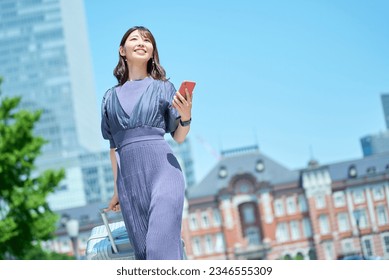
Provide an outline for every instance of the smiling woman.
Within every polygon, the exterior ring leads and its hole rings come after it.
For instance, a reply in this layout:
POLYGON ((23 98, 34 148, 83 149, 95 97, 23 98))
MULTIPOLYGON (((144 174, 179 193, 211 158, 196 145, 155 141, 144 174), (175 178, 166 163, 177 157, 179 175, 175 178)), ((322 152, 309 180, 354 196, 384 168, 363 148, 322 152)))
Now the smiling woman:
POLYGON ((170 133, 177 142, 182 142, 188 134, 191 116, 192 96, 187 94, 187 100, 177 91, 172 83, 166 79, 165 69, 160 65, 157 47, 154 37, 146 27, 136 26, 127 31, 122 38, 119 48, 119 61, 113 72, 119 83, 107 91, 103 98, 102 107, 102 119, 101 126, 103 137, 110 142, 110 154, 114 178, 114 193, 107 210, 122 211, 127 231, 134 247, 136 259, 183 259, 183 248, 181 240, 181 227, 184 198, 185 182, 181 168, 170 147, 164 138, 164 133, 170 133))
POLYGON ((120 85, 122 85, 128 80, 133 80, 145 78, 149 73, 154 79, 166 80, 166 73, 162 66, 160 65, 158 52, 155 39, 149 30, 143 27, 136 26, 129 29, 124 35, 120 43, 119 52, 119 61, 114 70, 114 75, 117 79, 120 85), (143 70, 142 73, 134 73, 139 67, 143 70))

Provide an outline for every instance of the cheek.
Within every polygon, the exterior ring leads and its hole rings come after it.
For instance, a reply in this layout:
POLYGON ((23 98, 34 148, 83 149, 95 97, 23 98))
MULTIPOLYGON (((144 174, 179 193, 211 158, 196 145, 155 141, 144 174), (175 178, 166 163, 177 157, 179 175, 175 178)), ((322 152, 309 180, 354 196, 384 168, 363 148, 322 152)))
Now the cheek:
POLYGON ((149 44, 147 47, 149 52, 152 53, 153 53, 154 49, 152 44, 149 44))

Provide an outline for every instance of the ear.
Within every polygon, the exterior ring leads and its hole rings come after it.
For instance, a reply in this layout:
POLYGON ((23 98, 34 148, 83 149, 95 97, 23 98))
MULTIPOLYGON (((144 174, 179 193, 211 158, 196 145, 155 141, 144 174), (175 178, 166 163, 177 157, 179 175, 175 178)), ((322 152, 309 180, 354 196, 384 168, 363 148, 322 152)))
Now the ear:
POLYGON ((125 51, 123 47, 124 46, 120 46, 119 49, 119 53, 121 56, 125 56, 125 51))

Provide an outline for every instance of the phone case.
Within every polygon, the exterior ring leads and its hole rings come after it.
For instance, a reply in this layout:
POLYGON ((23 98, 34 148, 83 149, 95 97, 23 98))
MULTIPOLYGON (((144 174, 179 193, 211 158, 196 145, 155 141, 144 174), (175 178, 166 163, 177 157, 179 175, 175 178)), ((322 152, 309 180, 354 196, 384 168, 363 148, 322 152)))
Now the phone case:
POLYGON ((192 95, 195 85, 197 84, 193 81, 183 81, 178 91, 179 91, 181 95, 186 96, 186 93, 185 88, 187 88, 190 95, 191 93, 192 95))

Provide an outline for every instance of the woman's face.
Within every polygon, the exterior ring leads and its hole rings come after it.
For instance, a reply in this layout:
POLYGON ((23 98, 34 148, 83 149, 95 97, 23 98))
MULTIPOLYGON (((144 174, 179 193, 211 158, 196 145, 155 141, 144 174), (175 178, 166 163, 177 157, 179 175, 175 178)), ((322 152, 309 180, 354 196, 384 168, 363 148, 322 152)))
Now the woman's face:
POLYGON ((125 56, 128 62, 131 63, 137 61, 144 61, 146 64, 153 55, 153 49, 154 51, 153 45, 150 39, 146 37, 141 35, 141 34, 137 29, 130 34, 125 42, 124 46, 120 46, 120 55, 125 56))

